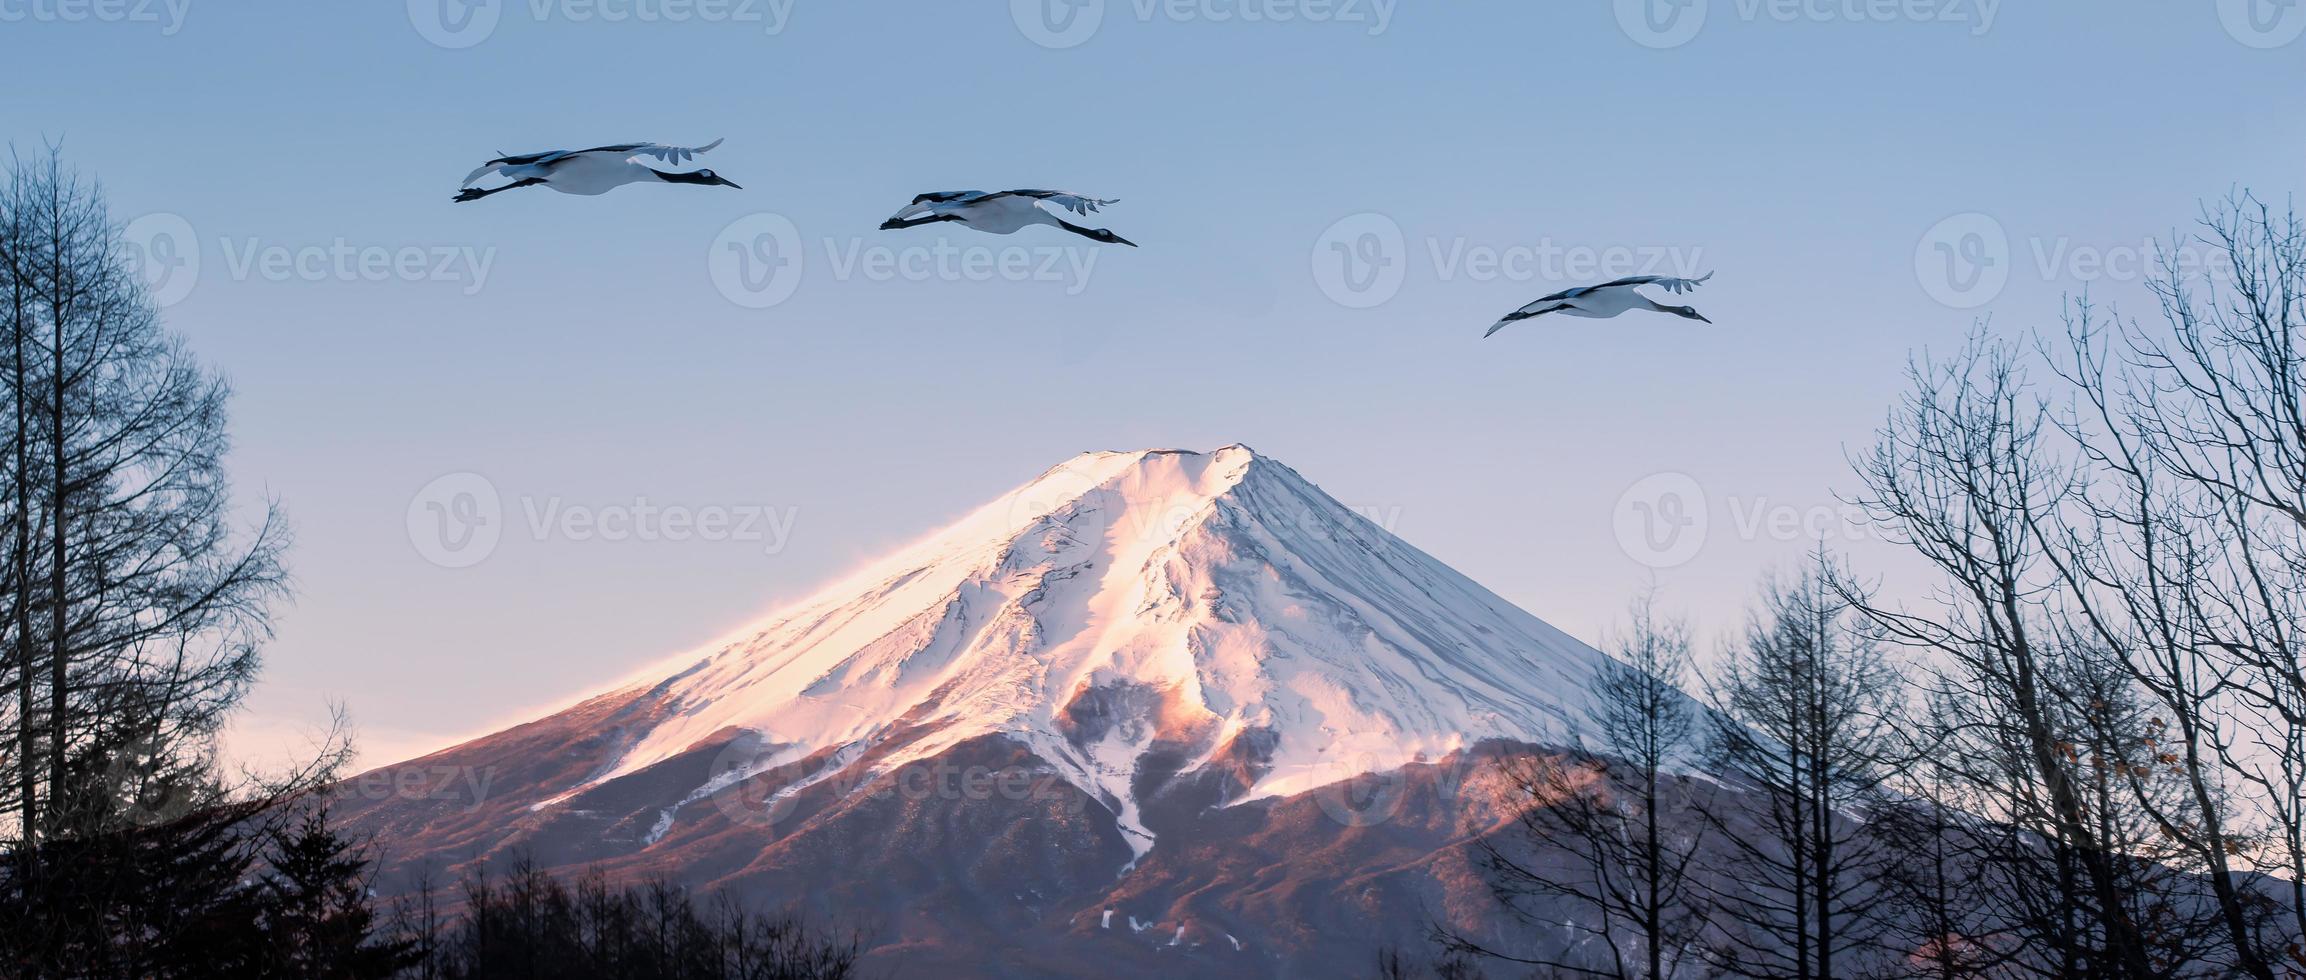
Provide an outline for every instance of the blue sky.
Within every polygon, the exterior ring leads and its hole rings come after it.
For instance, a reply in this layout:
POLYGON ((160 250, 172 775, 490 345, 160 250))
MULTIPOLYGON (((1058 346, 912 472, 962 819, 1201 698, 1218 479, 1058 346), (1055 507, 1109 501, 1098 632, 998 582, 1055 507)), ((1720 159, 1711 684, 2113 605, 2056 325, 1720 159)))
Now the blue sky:
MULTIPOLYGON (((1979 316, 2011 331, 2052 324, 2063 296, 2083 290, 2146 313, 2132 257, 2235 186, 2281 201, 2301 188, 2306 5, 2251 0, 2004 4, 1982 0, 1387 3, 1263 0, 833 3, 820 0, 504 0, 499 4, 0 0, 4 134, 22 150, 59 138, 151 254, 168 321, 237 386, 234 467, 244 494, 278 496, 296 523, 298 587, 240 738, 259 749, 346 701, 376 762, 544 709, 729 630, 1083 450, 1250 443, 1545 619, 1595 638, 1649 574, 1712 635, 1734 628, 1756 574, 1807 549, 1802 523, 1853 487, 1845 462, 1896 396, 1909 350, 1956 344, 1979 316), (636 187, 591 200, 533 190, 452 206, 457 179, 498 150, 727 139, 702 161, 746 188, 636 187), (1144 248, 1103 248, 1040 228, 1006 239, 874 227, 918 191, 1037 185, 1122 199, 1097 218, 1144 248), (1520 326, 1481 341, 1496 316, 1586 274, 1718 271, 1693 301, 1716 325, 1660 317, 1520 326), (496 497, 501 537, 483 556, 444 553, 420 528, 472 501, 473 480, 496 497), (728 522, 719 532, 638 536, 563 518, 651 509, 728 522), (1708 519, 1699 544, 1645 545, 1625 521, 1695 511, 1708 519)), ((1830 526, 1829 541, 1909 587, 1892 550, 1830 526)))

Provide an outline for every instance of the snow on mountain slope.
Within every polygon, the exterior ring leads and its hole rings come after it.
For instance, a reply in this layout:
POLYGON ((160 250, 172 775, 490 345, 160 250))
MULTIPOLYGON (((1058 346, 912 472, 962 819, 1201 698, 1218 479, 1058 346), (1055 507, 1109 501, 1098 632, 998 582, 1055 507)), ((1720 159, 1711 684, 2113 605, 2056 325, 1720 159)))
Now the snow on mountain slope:
MULTIPOLYGON (((909 740, 874 764, 889 769, 991 733, 1017 739, 1111 809, 1141 855, 1152 843, 1132 791, 1144 753, 1157 745, 1185 755, 1185 771, 1247 759, 1248 791, 1229 802, 1292 793, 1442 755, 1490 737, 1557 742, 1583 713, 1588 682, 1602 657, 1379 528, 1280 464, 1238 445, 1209 453, 1158 451, 1083 454, 939 532, 649 686, 667 709, 595 783, 659 764, 730 728, 756 731, 775 751, 696 788, 685 804, 754 773, 833 749, 823 780, 899 732, 909 740)), ((659 821, 657 836, 678 819, 678 803, 659 821)))

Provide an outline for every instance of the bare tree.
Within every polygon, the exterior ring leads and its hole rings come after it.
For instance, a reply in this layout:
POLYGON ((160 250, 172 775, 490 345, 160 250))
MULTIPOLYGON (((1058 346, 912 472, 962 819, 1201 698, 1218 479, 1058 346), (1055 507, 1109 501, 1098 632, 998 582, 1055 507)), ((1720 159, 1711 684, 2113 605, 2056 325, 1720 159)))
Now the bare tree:
MULTIPOLYGON (((15 159, 0 194, 0 356, 0 425, 9 443, 0 471, 6 545, 0 715, 9 750, 0 757, 0 891, 25 904, 53 906, 35 925, 53 936, 8 935, 17 952, 90 948, 134 890, 89 880, 98 868, 116 869, 122 882, 147 879, 178 865, 145 866, 135 857, 207 823, 187 815, 253 813, 326 779, 350 746, 333 735, 312 764, 273 782, 238 779, 219 771, 215 737, 254 676, 272 602, 285 595, 284 528, 269 506, 252 529, 235 520, 224 476, 226 387, 162 328, 97 188, 69 170, 53 150, 33 160, 15 159)), ((223 858, 241 852, 221 842, 185 852, 223 858)), ((50 959, 45 968, 70 973, 71 961, 50 959)), ((217 870, 183 867, 189 881, 217 870)))
POLYGON ((1522 922, 1549 928, 1559 923, 1563 905, 1573 908, 1561 940, 1539 941, 1537 951, 1511 950, 1442 929, 1439 938, 1450 951, 1533 965, 1571 974, 1627 979, 1674 977, 1693 956, 1705 929, 1706 911, 1692 879, 1704 840, 1703 825, 1688 814, 1704 790, 1673 772, 1696 758, 1697 708, 1681 686, 1690 677, 1691 641, 1687 624, 1658 616, 1652 594, 1646 593, 1633 605, 1629 635, 1614 645, 1592 691, 1594 732, 1579 734, 1573 752, 1559 757, 1508 757, 1500 766, 1520 807, 1515 820, 1520 839, 1503 844, 1485 839, 1480 845, 1492 893, 1522 922))
POLYGON ((2210 763, 2225 752, 2212 724, 2171 723, 2180 711, 2208 723, 2226 682, 2185 653, 2181 622, 2151 610, 2178 597, 2173 572, 2197 560, 2162 548, 2163 505, 2126 506, 2104 476, 2119 458, 2100 447, 2059 440, 2085 432, 2075 419, 2055 420, 2010 347, 1979 340, 1946 365, 1917 365, 1914 392, 1885 426, 1875 449, 1859 463, 1871 512, 1937 568, 1945 585, 1934 610, 1916 612, 1864 602, 1865 615, 1888 636, 1938 654, 1931 747, 1961 807, 2008 829, 2008 834, 1968 833, 1989 876, 1995 938, 2032 947, 2012 961, 2049 976, 2170 976, 2192 969, 2233 969, 2246 976, 2272 977, 2264 952, 2265 909, 2230 873, 2227 862, 2247 847, 2210 763))
POLYGON ((1876 641, 1853 628, 1850 605, 1832 583, 1844 577, 1821 550, 1808 570, 1789 581, 1767 582, 1745 640, 1725 658, 1712 691, 1710 750, 1715 772, 1747 792, 1748 805, 1710 809, 1706 815, 1724 845, 1725 858, 1707 879, 1723 929, 1710 954, 1720 967, 1743 977, 1810 979, 1861 975, 1889 924, 1883 915, 1884 876, 1897 859, 1866 819, 1880 809, 1904 692, 1902 677, 1876 641))
POLYGON ((41 723, 36 710, 38 661, 31 632, 32 610, 28 585, 32 575, 31 483, 24 477, 29 471, 31 451, 27 394, 30 382, 27 339, 32 323, 34 300, 33 257, 35 253, 29 202, 34 196, 21 160, 13 165, 6 188, 0 191, 0 288, 6 291, 5 321, 0 323, 10 341, 7 380, 9 456, 5 459, 8 497, 0 506, 7 507, 6 629, 8 634, 5 681, 13 690, 14 714, 10 736, 11 776, 0 793, 14 792, 13 798, 1 797, 27 844, 36 841, 38 767, 29 763, 36 755, 41 723))
MULTIPOLYGON (((2009 837, 2009 829, 1978 818, 1949 804, 1957 796, 1945 766, 1925 751, 1902 753, 1893 792, 1873 814, 1870 831, 1897 856, 1882 872, 1882 902, 1889 927, 1883 946, 1902 957, 1899 975, 1945 980, 2009 975, 2014 945, 2005 938, 2006 924, 1993 919, 1996 898, 1988 888, 1988 864, 1980 859, 2009 837)), ((1927 742, 1927 723, 1908 730, 1907 746, 1916 748, 1927 742)))
POLYGON ((2279 961, 2306 967, 2306 722, 2306 481, 2306 276, 2306 225, 2243 194, 2207 210, 2199 242, 2221 257, 2224 276, 2191 276, 2173 260, 2154 283, 2163 322, 2107 321, 2086 301, 2071 310, 2054 362, 2078 394, 2078 409, 2063 427, 2092 471, 2092 490, 2054 555, 2070 598, 2068 628, 2079 640, 2108 649, 2152 701, 2160 725, 2156 757, 2184 781, 2183 812, 2149 809, 2162 833, 2183 847, 2211 885, 2240 969, 2250 977, 2272 977, 2279 961), (2287 922, 2269 934, 2264 892, 2250 871, 2268 871, 2285 880, 2287 922))
POLYGON ((283 527, 271 513, 248 535, 234 527, 224 475, 226 388, 162 329, 97 192, 51 154, 14 167, 5 208, 11 243, 7 290, 25 299, 11 320, 10 407, 8 417, 21 419, 11 453, 23 461, 8 491, 16 550, 11 630, 20 687, 13 724, 20 745, 10 783, 26 788, 15 814, 24 840, 102 831, 149 809, 149 791, 164 785, 172 796, 201 792, 211 738, 254 674, 269 603, 284 592, 283 527), (26 713, 24 692, 36 687, 42 695, 26 713))
POLYGON ((2050 673, 2055 651, 2046 626, 2044 559, 2037 515, 2064 506, 2076 491, 2074 478, 2043 450, 2044 415, 2009 349, 1979 340, 1949 365, 1916 364, 1913 390, 1885 424, 1874 448, 1856 464, 1868 492, 1861 501, 1875 518, 1941 572, 1944 587, 1935 610, 1912 612, 1849 597, 1887 637, 1931 651, 1945 664, 1944 687, 1979 716, 1950 718, 1951 731, 1981 734, 1981 747, 1997 750, 1970 773, 1983 815, 2037 834, 2072 867, 2059 869, 2062 902, 2091 915, 2090 946, 2062 949, 2059 957, 2078 971, 2084 962, 2102 962, 2106 975, 2144 978, 2158 975, 2140 924, 2129 916, 2118 868, 2068 764, 2059 700, 2050 673))

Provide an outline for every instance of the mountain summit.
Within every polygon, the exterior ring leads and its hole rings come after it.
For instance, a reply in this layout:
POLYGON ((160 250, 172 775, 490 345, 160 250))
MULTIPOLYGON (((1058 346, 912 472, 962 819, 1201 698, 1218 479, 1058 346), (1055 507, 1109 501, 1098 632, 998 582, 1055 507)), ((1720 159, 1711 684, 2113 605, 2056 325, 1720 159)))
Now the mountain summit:
POLYGON ((602 694, 548 717, 355 779, 341 813, 385 844, 396 881, 523 854, 548 867, 734 889, 742 898, 894 923, 878 955, 893 963, 954 965, 970 976, 1062 973, 1093 944, 1134 964, 1111 976, 1164 976, 1186 954, 1200 975, 1314 975, 1361 967, 1366 951, 1334 944, 1336 936, 1420 941, 1430 902, 1477 908, 1481 885, 1463 846, 1502 818, 1463 790, 1477 748, 1556 745, 1588 718, 1587 691, 1604 658, 1409 545, 1274 460, 1234 445, 1208 453, 1165 450, 1085 453, 728 641, 667 664, 664 676, 602 694), (1372 809, 1358 791, 1374 773, 1394 794, 1372 809), (986 936, 1002 936, 1002 965, 986 966, 986 936))
MULTIPOLYGON (((1052 469, 942 531, 786 612, 649 689, 668 718, 634 735, 632 745, 595 783, 653 767, 731 728, 755 734, 767 747, 692 792, 690 803, 733 781, 832 749, 861 756, 881 741, 904 735, 904 748, 878 758, 884 768, 934 756, 970 739, 994 733, 1016 739, 1111 809, 1139 853, 1153 845, 1132 794, 1146 754, 1158 746, 1183 755, 1183 775, 1217 763, 1246 770, 1242 798, 1283 795, 1453 752, 1485 738, 1554 741, 1589 682, 1596 654, 1390 534, 1279 463, 1238 445, 1207 453, 1156 451, 1087 453, 1052 469)), ((828 764, 800 783, 833 777, 842 767, 828 764)))

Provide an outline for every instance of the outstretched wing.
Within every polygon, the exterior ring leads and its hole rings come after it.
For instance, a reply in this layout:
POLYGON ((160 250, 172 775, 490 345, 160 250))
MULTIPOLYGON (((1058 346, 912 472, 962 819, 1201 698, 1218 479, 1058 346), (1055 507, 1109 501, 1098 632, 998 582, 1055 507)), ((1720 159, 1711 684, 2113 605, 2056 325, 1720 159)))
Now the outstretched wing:
POLYGON ((460 186, 469 187, 482 178, 493 173, 500 173, 507 164, 506 161, 500 159, 485 164, 469 173, 462 181, 460 186))
POLYGON ((1098 199, 1068 192, 1048 190, 1022 189, 1003 192, 992 196, 1015 196, 1031 198, 1051 204, 1080 215, 1087 215, 1109 205, 1119 203, 1117 199, 1098 199))
POLYGON ((951 203, 986 196, 985 192, 977 190, 932 192, 917 195, 912 204, 938 204, 951 203))
POLYGON ((654 143, 625 144, 616 146, 597 148, 580 152, 622 152, 634 157, 649 156, 669 164, 678 165, 686 163, 689 159, 718 147, 725 140, 718 138, 702 146, 685 147, 654 143))
POLYGON ((1571 300, 1599 290, 1650 285, 1655 285, 1677 294, 1692 290, 1712 278, 1712 272, 1705 276, 1693 279, 1658 276, 1639 276, 1623 278, 1604 283, 1572 288, 1544 297, 1532 304, 1534 306, 1571 300))
POLYGON ((1503 317, 1485 332, 1484 338, 1492 336, 1513 323, 1560 310, 1565 307, 1559 294, 1537 300, 1503 317))
POLYGON ((1605 287, 1598 285, 1576 287, 1545 296, 1532 303, 1532 307, 1544 304, 1553 304, 1576 298, 1590 292, 1605 287))
POLYGON ((1713 277, 1713 273, 1708 272, 1705 276, 1693 279, 1658 276, 1631 277, 1593 288, 1607 288, 1611 286, 1632 286, 1655 285, 1672 293, 1678 294, 1692 291, 1713 277))
POLYGON ((722 138, 698 147, 679 147, 653 143, 637 143, 615 144, 576 150, 556 150, 514 155, 504 155, 491 160, 467 175, 463 182, 467 186, 492 173, 509 174, 507 169, 522 167, 551 167, 581 156, 600 154, 628 158, 649 156, 671 164, 680 164, 697 155, 712 150, 722 143, 722 138))
POLYGON ((572 155, 570 151, 554 150, 532 153, 500 156, 490 160, 467 175, 461 184, 470 186, 483 177, 493 173, 505 173, 511 168, 549 163, 572 155))
POLYGON ((931 192, 917 195, 909 206, 901 209, 888 220, 901 221, 938 211, 940 206, 959 204, 987 197, 983 191, 970 190, 964 191, 931 192))

